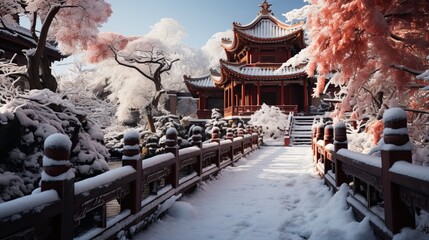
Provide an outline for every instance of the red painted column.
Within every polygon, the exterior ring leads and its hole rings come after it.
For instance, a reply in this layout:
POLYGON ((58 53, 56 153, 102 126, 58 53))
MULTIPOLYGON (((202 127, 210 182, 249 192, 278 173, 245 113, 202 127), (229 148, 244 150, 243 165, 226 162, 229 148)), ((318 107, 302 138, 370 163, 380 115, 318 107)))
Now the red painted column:
POLYGON ((241 106, 245 106, 245 85, 244 80, 242 80, 241 93, 241 99, 242 97, 241 102, 241 106))
POLYGON ((223 103, 224 105, 224 109, 227 108, 227 89, 224 89, 224 99, 223 103))
POLYGON ((305 79, 303 80, 304 96, 304 107, 303 105, 304 109, 303 108, 304 112, 308 112, 308 96, 307 83, 307 79, 305 79))
POLYGON ((257 105, 260 106, 260 81, 258 81, 257 84, 257 105))
POLYGON ((235 107, 234 104, 234 88, 233 81, 231 81, 231 101, 232 115, 235 115, 235 111, 234 113, 235 108, 233 107, 235 107))
POLYGON ((284 95, 284 81, 281 81, 281 105, 285 105, 285 101, 283 100, 285 100, 284 95))

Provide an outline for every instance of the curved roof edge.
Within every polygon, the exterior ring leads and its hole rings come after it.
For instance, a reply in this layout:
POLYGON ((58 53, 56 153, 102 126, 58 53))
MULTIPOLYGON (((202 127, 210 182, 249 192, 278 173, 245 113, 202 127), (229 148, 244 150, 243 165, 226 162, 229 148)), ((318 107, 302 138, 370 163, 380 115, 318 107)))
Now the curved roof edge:
POLYGON ((221 60, 220 63, 222 69, 226 71, 230 74, 241 77, 251 79, 268 79, 266 80, 273 79, 277 80, 280 79, 287 79, 296 78, 307 75, 303 67, 292 67, 280 68, 280 65, 275 65, 255 66, 251 66, 244 64, 237 64, 231 63, 221 60))

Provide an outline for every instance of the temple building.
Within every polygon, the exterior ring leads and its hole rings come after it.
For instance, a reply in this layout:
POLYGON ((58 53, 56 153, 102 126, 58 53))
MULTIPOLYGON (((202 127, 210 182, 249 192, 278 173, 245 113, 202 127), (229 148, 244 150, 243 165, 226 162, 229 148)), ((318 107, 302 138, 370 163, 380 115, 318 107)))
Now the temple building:
POLYGON ((243 25, 233 22, 233 39, 222 39, 222 45, 226 54, 226 59, 219 60, 219 69, 211 69, 208 75, 200 77, 183 76, 185 83, 192 95, 199 100, 197 116, 201 118, 210 118, 211 108, 219 108, 226 118, 242 117, 249 116, 259 109, 263 103, 272 106, 276 106, 286 113, 291 112, 308 112, 312 100, 310 94, 314 80, 308 77, 304 70, 304 66, 280 68, 283 63, 305 48, 303 22, 291 25, 287 25, 276 18, 270 9, 271 4, 265 1, 260 5, 261 9, 256 18, 247 25, 243 25))

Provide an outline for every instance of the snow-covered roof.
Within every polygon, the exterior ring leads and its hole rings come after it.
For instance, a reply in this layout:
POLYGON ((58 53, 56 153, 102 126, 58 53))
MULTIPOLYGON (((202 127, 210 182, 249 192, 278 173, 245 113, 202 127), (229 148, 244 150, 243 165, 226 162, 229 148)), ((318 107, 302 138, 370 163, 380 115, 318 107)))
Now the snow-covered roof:
POLYGON ((216 68, 211 68, 209 74, 199 77, 184 76, 185 83, 193 86, 199 88, 216 88, 216 86, 214 82, 216 82, 220 81, 222 77, 220 71, 219 66, 214 67, 216 68))
POLYGON ((189 77, 191 76, 184 76, 186 82, 195 86, 198 87, 208 88, 215 87, 215 85, 212 79, 210 74, 208 74, 206 75, 201 77, 193 78, 189 77))
POLYGON ((287 67, 281 68, 278 66, 249 66, 244 64, 238 65, 225 62, 222 62, 222 66, 232 71, 243 75, 252 76, 287 76, 291 75, 304 74, 305 72, 304 68, 294 67, 287 67))
MULTIPOLYGON (((7 27, 0 22, 0 36, 3 40, 1 41, 12 41, 15 43, 19 44, 24 48, 33 48, 37 46, 37 44, 33 38, 29 29, 26 28, 19 25, 8 25, 7 27)), ((56 44, 49 41, 46 42, 46 47, 49 52, 49 55, 54 56, 54 57, 59 59, 65 57, 60 54, 56 44)))
POLYGON ((282 24, 280 26, 279 22, 273 20, 272 18, 276 19, 272 16, 273 17, 258 19, 261 17, 257 18, 257 23, 252 27, 247 29, 243 29, 243 30, 238 28, 237 30, 242 32, 250 36, 258 38, 279 38, 287 36, 293 33, 302 29, 302 25, 296 25, 288 27, 282 24))

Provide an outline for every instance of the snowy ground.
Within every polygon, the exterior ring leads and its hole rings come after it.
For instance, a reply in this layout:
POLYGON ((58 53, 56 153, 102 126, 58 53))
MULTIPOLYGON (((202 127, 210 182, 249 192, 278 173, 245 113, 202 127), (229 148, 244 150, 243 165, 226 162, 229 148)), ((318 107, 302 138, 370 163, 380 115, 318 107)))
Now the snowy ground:
MULTIPOLYGON (((370 229, 368 221, 355 222, 351 210, 347 206, 345 201, 348 189, 345 185, 333 196, 313 169, 311 158, 311 152, 309 147, 263 147, 263 149, 255 152, 240 160, 237 167, 229 167, 221 172, 217 178, 204 183, 193 193, 183 197, 170 208, 165 216, 153 224, 145 231, 137 235, 134 239, 147 240, 201 240, 205 239, 224 240, 272 240, 276 239, 289 240, 314 239, 321 240, 345 239, 350 240, 368 240, 375 239, 370 229)), ((423 235, 410 230, 396 236, 394 240, 414 239, 428 239, 423 235)))

